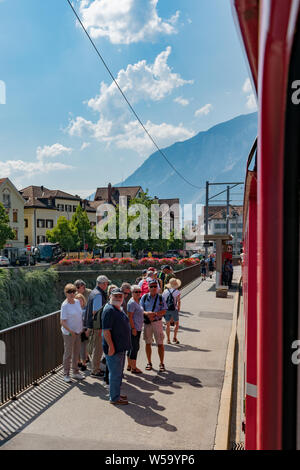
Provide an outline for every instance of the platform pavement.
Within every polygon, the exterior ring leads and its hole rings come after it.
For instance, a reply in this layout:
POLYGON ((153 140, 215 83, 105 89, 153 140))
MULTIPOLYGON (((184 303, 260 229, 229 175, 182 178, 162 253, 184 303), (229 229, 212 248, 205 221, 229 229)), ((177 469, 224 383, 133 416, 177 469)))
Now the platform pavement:
MULTIPOLYGON (((114 406, 109 403, 108 392, 102 380, 92 378, 87 371, 85 380, 67 384, 63 382, 61 368, 57 373, 46 378, 36 387, 22 394, 17 401, 11 402, 0 409, 0 443, 2 450, 37 449, 105 449, 110 450, 139 449, 213 449, 228 342, 231 330, 234 301, 234 291, 230 291, 228 299, 216 298, 214 281, 208 279, 183 296, 180 316, 179 345, 165 345, 165 358, 166 372, 158 373, 159 362, 156 347, 153 347, 152 361, 154 369, 137 376, 125 371, 122 393, 127 394, 130 404, 126 406, 114 406)), ((146 363, 143 340, 141 340, 141 348, 138 359, 138 366, 144 370, 146 363)), ((234 279, 238 280, 239 268, 234 273, 234 279)))

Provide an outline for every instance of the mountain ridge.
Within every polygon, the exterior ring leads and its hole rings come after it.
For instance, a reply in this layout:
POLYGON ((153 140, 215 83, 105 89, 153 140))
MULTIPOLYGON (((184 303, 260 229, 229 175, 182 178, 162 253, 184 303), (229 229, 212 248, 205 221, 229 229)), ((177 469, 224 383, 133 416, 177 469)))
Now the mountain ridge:
POLYGON ((144 190, 149 189, 150 195, 162 198, 172 198, 179 197, 182 203, 203 203, 205 195, 205 182, 223 182, 235 180, 244 182, 247 158, 257 133, 257 113, 251 113, 237 116, 227 121, 214 125, 206 131, 201 131, 189 139, 175 143, 163 149, 164 153, 179 173, 183 174, 187 180, 202 189, 197 189, 184 182, 168 164, 157 150, 153 153, 128 177, 121 183, 113 186, 131 186, 140 185, 144 190), (199 180, 194 180, 196 174, 199 180), (186 169, 190 169, 189 174, 186 169))

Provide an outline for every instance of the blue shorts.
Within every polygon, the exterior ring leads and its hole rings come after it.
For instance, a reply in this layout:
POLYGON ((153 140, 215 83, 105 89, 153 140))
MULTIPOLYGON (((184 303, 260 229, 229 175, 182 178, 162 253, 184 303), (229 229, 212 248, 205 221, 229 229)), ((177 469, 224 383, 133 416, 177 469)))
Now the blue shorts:
POLYGON ((178 310, 174 310, 172 311, 166 311, 165 315, 164 317, 166 322, 172 321, 170 320, 173 319, 174 321, 175 322, 179 321, 179 315, 178 310))

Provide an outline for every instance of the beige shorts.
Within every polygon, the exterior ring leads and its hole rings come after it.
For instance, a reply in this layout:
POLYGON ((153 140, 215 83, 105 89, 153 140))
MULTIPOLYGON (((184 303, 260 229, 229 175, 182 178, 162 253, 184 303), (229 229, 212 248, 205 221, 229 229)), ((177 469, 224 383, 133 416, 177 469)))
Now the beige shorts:
POLYGON ((153 322, 150 324, 144 324, 144 339, 147 345, 148 344, 152 344, 153 339, 153 335, 154 337, 157 345, 162 345, 163 343, 164 338, 163 325, 162 320, 157 321, 153 322))

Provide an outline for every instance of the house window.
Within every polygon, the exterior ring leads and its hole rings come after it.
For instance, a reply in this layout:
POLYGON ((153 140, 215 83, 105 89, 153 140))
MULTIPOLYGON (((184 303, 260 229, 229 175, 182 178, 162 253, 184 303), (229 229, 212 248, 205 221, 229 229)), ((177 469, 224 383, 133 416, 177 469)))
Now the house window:
POLYGON ((37 227, 40 228, 44 228, 45 226, 45 220, 43 219, 37 219, 37 227))
POLYGON ((46 220, 46 226, 48 229, 52 229, 54 225, 53 220, 49 219, 50 220, 46 220))
POLYGON ((17 210, 13 210, 13 222, 16 223, 18 222, 18 212, 17 210))
POLYGON ((3 193, 3 204, 5 208, 5 209, 9 209, 11 206, 10 194, 8 190, 6 188, 3 193))
POLYGON ((25 236, 24 239, 24 244, 26 245, 30 244, 28 243, 29 239, 28 241, 28 236, 25 236))
POLYGON ((57 207, 58 211, 64 211, 64 205, 62 204, 58 204, 57 207))
POLYGON ((65 205, 65 211, 68 212, 72 212, 72 206, 70 205, 65 205))
POLYGON ((14 229, 15 235, 14 239, 17 240, 18 240, 18 230, 16 229, 14 229))
POLYGON ((76 211, 77 206, 73 206, 73 212, 77 212, 76 211))
POLYGON ((27 228, 28 228, 28 219, 24 219, 24 227, 27 228))

